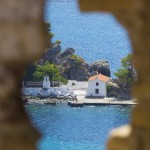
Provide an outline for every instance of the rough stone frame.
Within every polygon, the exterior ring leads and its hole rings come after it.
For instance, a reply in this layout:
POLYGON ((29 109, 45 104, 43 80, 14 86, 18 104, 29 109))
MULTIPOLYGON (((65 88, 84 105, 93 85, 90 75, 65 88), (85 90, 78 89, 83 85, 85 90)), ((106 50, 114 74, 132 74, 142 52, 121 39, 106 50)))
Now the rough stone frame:
POLYGON ((133 48, 133 56, 132 60, 138 74, 138 80, 133 90, 133 95, 137 98, 139 105, 135 109, 132 114, 132 118, 131 125, 127 125, 113 130, 110 134, 110 138, 107 146, 109 150, 149 150, 150 148, 150 115, 149 117, 150 111, 150 55, 150 10, 149 12, 150 0, 79 0, 80 8, 83 11, 103 11, 112 13, 124 27, 128 30, 131 40, 133 48))
MULTIPOLYGON (((27 115, 24 110, 20 93, 20 89, 21 81, 26 65, 33 61, 33 59, 37 57, 44 48, 45 43, 44 42, 43 17, 43 0, 1 0, 0 9, 0 82, 0 149, 5 150, 36 150, 36 143, 39 137, 38 132, 32 127, 32 123, 28 119, 27 115)), ((150 13, 149 8, 150 4, 150 0, 80 0, 79 2, 82 11, 106 11, 114 14, 120 23, 122 23, 127 29, 131 38, 132 44, 134 51, 133 62, 138 74, 138 81, 135 86, 133 93, 138 100, 139 104, 133 112, 131 125, 122 127, 111 132, 108 147, 109 150, 149 150, 150 148, 150 97, 150 65, 149 61, 150 57, 150 13)))
POLYGON ((45 35, 43 25, 43 0, 1 0, 0 3, 0 150, 36 150, 36 143, 40 136, 40 135, 37 131, 33 126, 28 117, 24 109, 21 96, 21 81, 25 70, 27 65, 35 60, 41 53, 45 46, 45 35))

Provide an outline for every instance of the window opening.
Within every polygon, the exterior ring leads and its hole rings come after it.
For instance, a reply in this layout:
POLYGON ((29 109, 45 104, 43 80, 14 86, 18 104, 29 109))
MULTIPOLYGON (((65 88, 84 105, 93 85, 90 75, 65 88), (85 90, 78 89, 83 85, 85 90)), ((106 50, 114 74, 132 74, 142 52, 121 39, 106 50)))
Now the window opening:
POLYGON ((95 94, 99 94, 99 89, 95 89, 95 94))

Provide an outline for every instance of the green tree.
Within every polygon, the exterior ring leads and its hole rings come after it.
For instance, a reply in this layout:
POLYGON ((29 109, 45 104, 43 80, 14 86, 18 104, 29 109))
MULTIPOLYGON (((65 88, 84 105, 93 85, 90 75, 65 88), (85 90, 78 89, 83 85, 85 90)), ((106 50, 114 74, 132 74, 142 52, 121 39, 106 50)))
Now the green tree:
POLYGON ((45 75, 48 75, 51 81, 57 81, 61 82, 65 84, 67 83, 67 80, 61 76, 57 66, 51 63, 50 64, 47 60, 44 65, 37 65, 36 72, 35 70, 33 77, 34 75, 34 80, 38 81, 42 81, 45 75))
POLYGON ((46 36, 47 48, 50 48, 53 44, 51 41, 54 36, 54 35, 51 31, 51 24, 49 22, 45 22, 44 24, 46 32, 46 36))
POLYGON ((132 85, 133 81, 132 69, 131 56, 132 55, 127 55, 126 57, 122 58, 121 62, 122 66, 119 70, 118 68, 118 71, 114 73, 114 74, 120 82, 121 83, 128 85, 132 85))
POLYGON ((56 44, 60 45, 61 43, 61 41, 60 40, 56 40, 55 43, 56 44))
POLYGON ((128 70, 130 70, 132 66, 131 58, 131 54, 128 54, 126 57, 122 58, 121 63, 122 63, 122 67, 128 70))
MULTIPOLYGON (((37 71, 37 67, 38 67, 39 69, 40 65, 37 66, 37 64, 38 63, 32 63, 34 64, 30 64, 28 67, 25 75, 24 78, 25 81, 36 81, 37 79, 44 80, 42 79, 43 75, 41 74, 42 73, 36 72, 36 76, 35 76, 35 72, 36 70, 37 71), (41 79, 40 77, 41 75, 41 79), (36 78, 34 77, 38 77, 36 78)), ((49 22, 45 22, 44 24, 46 33, 45 39, 47 43, 47 49, 46 47, 45 51, 42 52, 42 54, 46 53, 46 51, 47 51, 55 44, 61 44, 61 41, 57 40, 56 41, 55 43, 51 43, 53 42, 51 41, 54 36, 54 35, 51 31, 51 24, 49 22)), ((57 76, 57 80, 62 80, 64 84, 66 82, 67 81, 63 78, 58 77, 60 76, 55 75, 55 79, 57 76)), ((56 70, 54 69, 55 67, 50 67, 53 68, 53 72, 53 73, 57 74, 55 72, 56 70)), ((46 69, 48 68, 44 68, 42 69, 46 69)), ((50 65, 52 66, 52 64, 50 65)), ((42 65, 41 67, 43 67, 42 65)))
MULTIPOLYGON (((33 76, 35 71, 37 67, 37 63, 32 63, 34 64, 30 64, 27 68, 27 70, 24 76, 24 81, 34 81, 34 76, 33 76)), ((47 44, 47 49, 49 49, 53 44, 51 41, 51 40, 54 36, 54 35, 51 31, 51 26, 49 22, 45 22, 44 24, 46 33, 46 36, 45 36, 47 44)), ((43 54, 45 51, 47 50, 43 51, 43 54)))
POLYGON ((54 35, 51 31, 51 24, 49 22, 45 22, 44 25, 45 25, 46 35, 47 49, 48 49, 54 46, 55 44, 59 44, 60 46, 61 42, 60 40, 56 40, 53 44, 52 39, 54 36, 54 35))

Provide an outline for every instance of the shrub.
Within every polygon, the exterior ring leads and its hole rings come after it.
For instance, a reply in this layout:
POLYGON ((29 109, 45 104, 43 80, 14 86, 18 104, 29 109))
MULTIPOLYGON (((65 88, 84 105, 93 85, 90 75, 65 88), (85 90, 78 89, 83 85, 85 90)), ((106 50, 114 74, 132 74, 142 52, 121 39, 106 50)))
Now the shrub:
POLYGON ((56 81, 61 82, 65 84, 67 83, 67 79, 63 78, 60 73, 57 66, 51 63, 50 64, 47 60, 44 65, 37 65, 36 72, 35 70, 33 77, 34 75, 34 80, 38 81, 42 81, 45 75, 49 76, 50 80, 52 81, 56 81))
POLYGON ((117 80, 121 81, 119 82, 127 85, 132 85, 133 81, 132 69, 131 56, 132 55, 127 55, 126 57, 122 58, 121 63, 122 63, 122 67, 119 69, 118 70, 118 71, 113 74, 119 79, 117 80))
POLYGON ((74 54, 75 55, 71 56, 71 60, 72 58, 75 62, 75 63, 79 64, 84 62, 84 60, 80 57, 74 54))
POLYGON ((56 40, 55 43, 59 45, 61 44, 61 41, 60 40, 56 40))

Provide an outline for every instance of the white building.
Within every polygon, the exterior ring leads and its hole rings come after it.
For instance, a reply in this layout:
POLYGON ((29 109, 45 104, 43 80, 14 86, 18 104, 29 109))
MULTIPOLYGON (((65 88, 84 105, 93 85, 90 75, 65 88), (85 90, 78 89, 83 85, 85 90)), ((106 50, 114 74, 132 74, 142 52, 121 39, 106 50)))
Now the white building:
POLYGON ((48 76, 44 76, 43 85, 44 90, 45 89, 49 89, 50 88, 50 84, 49 77, 48 76))
MULTIPOLYGON (((32 85, 28 87, 25 87, 23 84, 22 93, 23 95, 28 96, 38 96, 38 94, 42 92, 42 88, 39 86, 40 87, 36 86, 38 87, 33 87, 37 84, 36 81, 34 85, 33 83, 35 82, 32 82, 32 85)), ((44 90, 45 94, 48 94, 46 95, 50 94, 50 84, 49 77, 48 76, 44 76, 44 79, 42 84, 40 85, 43 85, 43 89, 47 89, 47 91, 44 90)))
POLYGON ((107 85, 106 87, 107 82, 111 79, 110 78, 101 74, 99 74, 97 75, 91 76, 88 81, 88 88, 86 92, 86 96, 95 97, 106 97, 107 93, 107 85))
POLYGON ((25 96, 33 96, 44 97, 46 98, 51 96, 66 97, 73 97, 74 95, 74 91, 69 89, 66 87, 67 88, 54 87, 50 87, 50 81, 48 76, 45 76, 42 84, 41 82, 39 87, 36 86, 35 88, 36 83, 37 84, 39 85, 38 82, 35 82, 35 85, 34 82, 30 82, 32 83, 30 87, 25 87, 23 84, 22 90, 22 94, 25 96))

